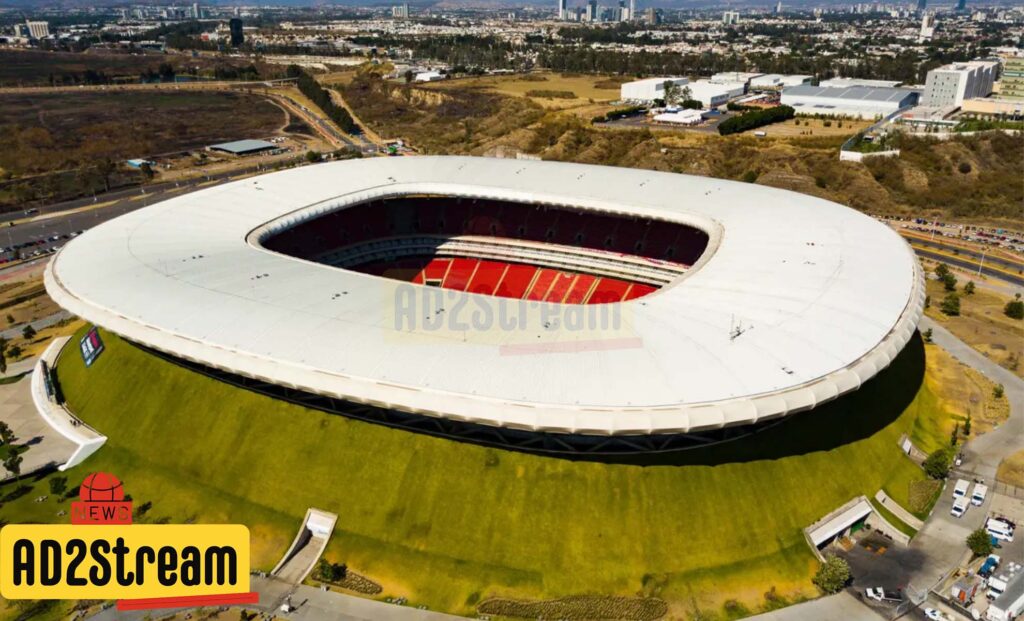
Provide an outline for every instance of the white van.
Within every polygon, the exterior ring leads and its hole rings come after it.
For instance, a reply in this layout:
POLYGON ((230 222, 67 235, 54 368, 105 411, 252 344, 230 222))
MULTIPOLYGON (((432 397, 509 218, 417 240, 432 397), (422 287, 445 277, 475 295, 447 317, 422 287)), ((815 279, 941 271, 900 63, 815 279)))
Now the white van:
POLYGON ((995 518, 991 518, 987 520, 985 527, 986 530, 991 536, 1004 541, 1012 542, 1014 532, 1011 526, 1007 523, 1001 520, 995 518))
POLYGON ((970 485, 968 481, 964 479, 959 479, 956 483, 953 492, 953 499, 955 500, 966 496, 970 485))
POLYGON ((964 499, 961 498, 954 501, 950 512, 953 517, 959 518, 963 516, 967 509, 969 505, 964 499))
POLYGON ((978 482, 974 487, 971 497, 971 504, 977 506, 981 506, 985 501, 987 493, 987 486, 978 482))

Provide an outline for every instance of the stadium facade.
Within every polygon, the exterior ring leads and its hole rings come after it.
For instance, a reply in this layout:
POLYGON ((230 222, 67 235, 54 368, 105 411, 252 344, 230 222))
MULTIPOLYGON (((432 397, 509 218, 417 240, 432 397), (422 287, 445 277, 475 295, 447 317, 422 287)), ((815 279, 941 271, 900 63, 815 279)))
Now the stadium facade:
POLYGON ((882 223, 848 208, 809 196, 744 183, 648 171, 548 162, 452 157, 371 158, 316 165, 239 181, 177 197, 102 224, 65 245, 46 269, 46 289, 60 306, 157 354, 242 386, 362 419, 454 437, 536 451, 599 452, 670 450, 742 435, 855 390, 894 360, 916 330, 925 299, 921 268, 908 245, 882 223))

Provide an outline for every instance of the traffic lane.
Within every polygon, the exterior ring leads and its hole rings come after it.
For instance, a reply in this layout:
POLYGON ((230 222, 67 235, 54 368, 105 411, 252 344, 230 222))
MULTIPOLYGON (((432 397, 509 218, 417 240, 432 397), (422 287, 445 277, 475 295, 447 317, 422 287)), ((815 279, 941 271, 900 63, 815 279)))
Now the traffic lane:
MULTIPOLYGON (((920 248, 915 247, 913 251, 920 256, 933 260, 946 263, 955 266, 977 273, 980 265, 969 261, 952 257, 920 248)), ((982 267, 981 272, 982 274, 1020 286, 1024 286, 1024 276, 1020 276, 1007 273, 1003 271, 982 267)))
MULTIPOLYGON (((963 255, 980 261, 983 255, 982 252, 966 249, 960 246, 945 244, 937 240, 922 239, 917 237, 911 237, 907 239, 913 244, 918 244, 940 249, 950 253, 963 255)), ((1016 262, 986 253, 984 255, 985 262, 999 265, 1015 271, 1024 270, 1024 263, 1016 262)))

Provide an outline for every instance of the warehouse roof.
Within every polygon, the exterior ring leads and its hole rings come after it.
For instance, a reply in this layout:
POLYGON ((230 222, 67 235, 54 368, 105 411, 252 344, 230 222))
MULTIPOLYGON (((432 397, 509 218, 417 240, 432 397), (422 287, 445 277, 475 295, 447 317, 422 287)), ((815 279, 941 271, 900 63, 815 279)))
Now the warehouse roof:
POLYGON ((239 155, 274 149, 278 146, 268 141, 251 139, 241 140, 217 144, 207 147, 212 150, 224 151, 230 153, 239 155))
POLYGON ((916 92, 912 90, 899 88, 862 86, 858 85, 843 87, 828 87, 805 85, 799 85, 785 88, 784 94, 788 96, 801 96, 810 97, 833 98, 851 101, 896 102, 916 92))

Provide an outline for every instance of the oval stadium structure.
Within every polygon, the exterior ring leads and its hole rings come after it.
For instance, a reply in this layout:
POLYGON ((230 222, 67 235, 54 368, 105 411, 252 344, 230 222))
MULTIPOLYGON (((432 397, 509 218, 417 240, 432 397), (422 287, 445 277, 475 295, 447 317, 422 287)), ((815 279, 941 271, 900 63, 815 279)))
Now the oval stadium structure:
POLYGON ((363 419, 529 450, 599 452, 667 450, 734 437, 854 391, 888 365, 913 335, 925 301, 921 269, 909 246, 890 228, 854 210, 818 198, 746 183, 649 171, 551 162, 453 157, 391 157, 325 163, 233 182, 158 203, 98 226, 65 245, 46 269, 46 290, 65 309, 161 356, 251 388, 363 419))

